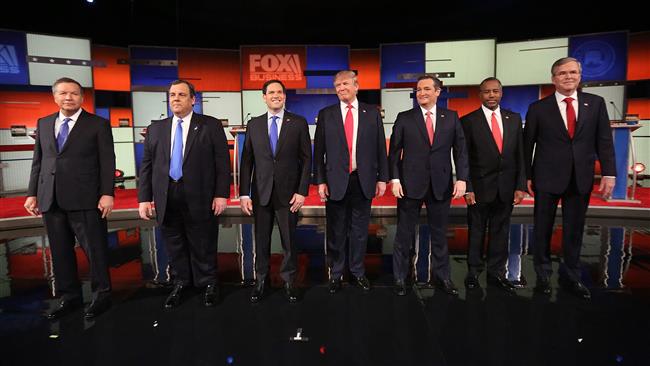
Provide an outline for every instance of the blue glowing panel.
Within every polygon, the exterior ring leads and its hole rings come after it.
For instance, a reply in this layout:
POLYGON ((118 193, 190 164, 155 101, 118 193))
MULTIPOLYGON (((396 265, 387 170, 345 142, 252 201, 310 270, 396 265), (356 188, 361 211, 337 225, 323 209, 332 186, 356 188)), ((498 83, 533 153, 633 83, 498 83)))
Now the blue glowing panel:
POLYGON ((287 91, 286 109, 294 113, 300 115, 306 118, 307 122, 310 124, 315 124, 316 118, 320 109, 338 102, 339 101, 337 96, 333 94, 296 94, 295 91, 287 91))
POLYGON ((165 87, 178 78, 177 52, 176 48, 143 47, 130 47, 130 59, 131 63, 130 68, 132 88, 159 86, 165 87))
POLYGON ((27 85, 29 81, 28 76, 27 52, 26 37, 25 33, 10 31, 0 31, 0 84, 27 85))
POLYGON ((134 146, 135 156, 136 170, 138 177, 140 170, 144 152, 144 143, 135 143, 134 146))
POLYGON ((307 88, 333 88, 333 76, 339 71, 349 69, 349 46, 307 46, 307 63, 305 73, 307 77, 307 88))
POLYGON ((95 110, 95 114, 104 118, 108 120, 110 120, 110 108, 106 107, 96 107, 95 110))
POLYGON ((425 43, 418 43, 416 44, 386 45, 381 46, 381 88, 406 87, 410 87, 413 85, 405 86, 404 83, 414 83, 418 76, 425 73, 425 43))
POLYGON ((523 121, 524 117, 525 118, 529 105, 539 99, 539 86, 512 86, 508 87, 503 87, 503 95, 500 106, 504 108, 520 114, 523 121))
MULTIPOLYGON (((441 89, 441 93, 437 100, 436 105, 443 108, 448 108, 448 100, 452 98, 463 98, 467 97, 466 93, 460 92, 449 92, 449 88, 444 87, 441 89)), ((415 96, 415 91, 413 97, 414 102, 414 106, 418 106, 417 100, 415 96)))
POLYGON ((618 81, 625 80, 626 78, 628 36, 627 32, 615 32, 609 33, 571 37, 569 40, 569 55, 578 59, 582 64, 582 82, 597 81, 618 81))

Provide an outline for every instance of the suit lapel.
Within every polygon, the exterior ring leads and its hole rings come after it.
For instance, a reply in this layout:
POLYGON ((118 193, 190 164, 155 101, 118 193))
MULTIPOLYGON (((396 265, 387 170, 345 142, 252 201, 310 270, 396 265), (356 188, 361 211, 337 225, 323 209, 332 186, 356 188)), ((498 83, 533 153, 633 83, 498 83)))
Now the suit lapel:
MULTIPOLYGON (((183 161, 184 163, 192 147, 197 135, 199 134, 202 126, 198 119, 197 114, 193 112, 191 119, 187 138, 183 156, 183 161)), ((170 132, 171 134, 171 129, 170 132)))
POLYGON ((359 103, 358 117, 357 138, 356 140, 357 144, 357 151, 359 150, 358 145, 359 147, 359 141, 364 141, 364 137, 363 136, 367 130, 368 124, 366 120, 366 118, 368 115, 367 111, 366 106, 359 103))
MULTIPOLYGON (((438 140, 437 136, 440 136, 440 133, 446 126, 447 113, 443 111, 438 107, 436 107, 436 119, 434 131, 433 142, 431 149, 433 149, 441 143, 438 140)), ((426 137, 427 144, 428 142, 428 134, 427 132, 426 137)), ((421 113, 420 115, 423 121, 424 119, 421 113)), ((426 134, 426 127, 425 132, 426 134)))
POLYGON ((547 98, 548 107, 556 117, 552 119, 555 121, 556 128, 560 128, 564 136, 568 139, 570 139, 567 128, 563 119, 556 99, 554 94, 553 94, 547 98))
POLYGON ((170 159, 171 143, 171 135, 172 121, 173 117, 172 117, 157 123, 163 123, 162 144, 164 157, 169 164, 170 159))
POLYGON ((578 92, 578 116, 576 120, 576 129, 574 135, 574 140, 583 128, 586 123, 585 123, 588 119, 585 117, 588 115, 590 104, 584 94, 578 92))
MULTIPOLYGON (((502 127, 503 125, 502 151, 505 151, 506 145, 510 140, 513 135, 513 131, 514 127, 513 122, 510 117, 510 113, 505 112, 501 108, 502 127)), ((495 145, 496 147, 496 142, 495 145)))
POLYGON ((340 139, 342 144, 347 147, 347 140, 345 134, 344 126, 344 122, 341 111, 340 102, 333 106, 331 111, 334 115, 334 126, 340 139))
MULTIPOLYGON (((429 145, 429 142, 428 133, 426 129, 426 124, 422 111, 421 107, 418 106, 413 109, 413 111, 415 123, 419 131, 421 136, 426 144, 429 145)), ((434 132, 434 143, 435 141, 435 130, 434 132)))
POLYGON ((58 150, 56 142, 55 129, 55 124, 58 113, 56 113, 47 119, 43 126, 43 131, 39 132, 42 146, 44 150, 48 149, 55 154, 58 154, 58 150))
POLYGON ((280 131, 277 145, 276 150, 276 156, 280 154, 281 149, 283 146, 286 139, 287 131, 290 126, 292 119, 285 110, 284 114, 280 131))

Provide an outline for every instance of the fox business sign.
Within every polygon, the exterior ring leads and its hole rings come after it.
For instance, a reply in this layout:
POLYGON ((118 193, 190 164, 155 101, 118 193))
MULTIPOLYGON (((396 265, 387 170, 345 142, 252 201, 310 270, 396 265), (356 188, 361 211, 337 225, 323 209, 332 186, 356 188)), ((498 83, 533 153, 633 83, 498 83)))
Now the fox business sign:
POLYGON ((243 89, 260 89, 266 81, 274 79, 283 81, 287 88, 294 89, 306 88, 306 79, 303 72, 306 64, 305 56, 306 52, 304 47, 247 47, 242 49, 242 60, 244 64, 242 68, 243 74, 243 89))

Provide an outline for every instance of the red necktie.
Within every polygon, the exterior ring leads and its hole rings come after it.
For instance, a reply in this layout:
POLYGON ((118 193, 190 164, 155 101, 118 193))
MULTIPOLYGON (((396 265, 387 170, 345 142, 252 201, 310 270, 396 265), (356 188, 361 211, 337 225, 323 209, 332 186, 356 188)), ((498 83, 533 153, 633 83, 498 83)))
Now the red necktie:
POLYGON ((434 133, 433 126, 433 122, 431 116, 432 112, 428 111, 426 113, 426 126, 430 144, 432 147, 433 143, 434 133))
POLYGON ((575 111, 573 107, 572 102, 574 99, 570 97, 568 97, 563 100, 566 104, 566 113, 567 127, 568 133, 571 139, 574 137, 576 122, 576 118, 575 111))
POLYGON ((491 124, 492 134, 497 146, 500 153, 502 153, 502 146, 503 144, 502 137, 498 122, 496 117, 496 113, 494 112, 493 112, 491 118, 491 124))
POLYGON ((345 118, 344 127, 349 155, 349 172, 351 173, 353 170, 353 151, 352 153, 353 145, 354 119, 353 117, 352 110, 353 106, 350 104, 347 105, 348 110, 345 118))

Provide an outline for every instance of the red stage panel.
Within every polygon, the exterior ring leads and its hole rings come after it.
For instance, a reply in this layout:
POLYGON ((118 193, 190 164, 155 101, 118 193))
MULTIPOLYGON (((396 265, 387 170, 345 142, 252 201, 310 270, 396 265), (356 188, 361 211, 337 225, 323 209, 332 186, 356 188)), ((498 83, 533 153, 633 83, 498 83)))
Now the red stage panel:
POLYGON ((92 60, 96 63, 93 67, 93 78, 95 90, 124 91, 130 91, 130 68, 128 62, 129 57, 127 48, 123 48, 104 46, 92 46, 92 60))
POLYGON ((353 70, 357 70, 358 74, 358 81, 361 89, 365 90, 374 89, 380 89, 380 53, 378 49, 364 49, 360 50, 350 50, 350 68, 353 70))
MULTIPOLYGON (((555 93, 556 90, 554 85, 550 84, 551 85, 543 85, 541 86, 540 99, 544 98, 555 93)), ((550 75, 549 78, 550 80, 550 75)))
MULTIPOLYGON (((57 112, 58 108, 54 102, 52 92, 28 92, 0 91, 0 101, 3 105, 0 109, 0 128, 10 128, 11 125, 25 125, 29 128, 36 128, 36 122, 38 118, 57 112)), ((82 106, 87 112, 94 112, 94 94, 92 89, 84 89, 84 102, 82 106)))
POLYGON ((459 118, 475 110, 480 107, 481 103, 479 96, 479 90, 478 86, 469 86, 467 87, 449 87, 449 93, 467 93, 467 98, 452 98, 448 99, 448 107, 449 109, 457 111, 459 118))
POLYGON ((306 48, 303 46, 246 46, 241 48, 242 80, 242 88, 246 90, 252 90, 261 89, 265 81, 272 79, 278 79, 282 81, 287 89, 305 89, 307 84, 304 72, 306 65, 306 48))
POLYGON ((628 57, 627 80, 639 80, 650 79, 650 32, 643 33, 633 34, 629 37, 628 57))
POLYGON ((110 121, 112 127, 120 127, 119 123, 120 119, 129 119, 129 126, 133 126, 133 117, 131 108, 126 108, 110 107, 110 121))
POLYGON ((194 84, 195 88, 199 91, 241 91, 240 65, 239 52, 230 50, 178 49, 178 70, 179 78, 187 80, 194 84))
POLYGON ((638 114, 640 119, 650 119, 650 99, 628 99, 627 114, 638 114))

